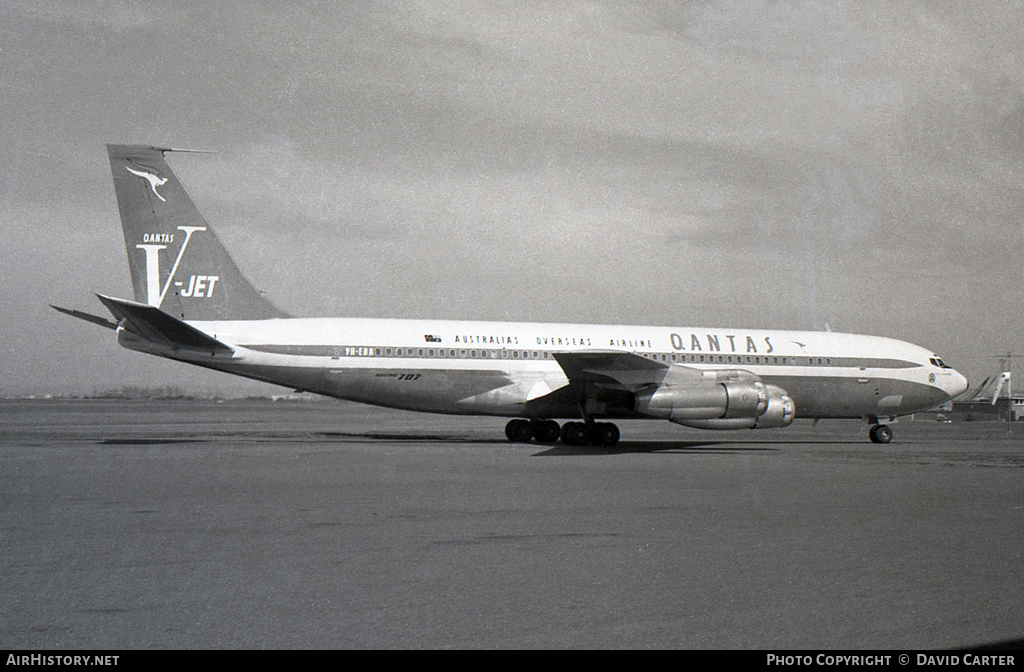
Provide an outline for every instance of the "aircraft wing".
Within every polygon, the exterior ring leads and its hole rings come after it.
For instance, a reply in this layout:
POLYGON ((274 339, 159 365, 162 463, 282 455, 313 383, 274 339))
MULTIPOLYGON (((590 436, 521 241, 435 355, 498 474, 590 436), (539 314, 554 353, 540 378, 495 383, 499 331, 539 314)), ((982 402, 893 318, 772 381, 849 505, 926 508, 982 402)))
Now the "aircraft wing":
POLYGON ((668 372, 670 365, 630 353, 610 351, 592 351, 590 352, 554 352, 553 356, 561 367, 570 384, 581 384, 588 387, 608 388, 634 392, 643 388, 660 385, 668 372))
POLYGON ((670 377, 673 384, 700 384, 703 379, 703 372, 687 367, 646 358, 636 354, 612 351, 589 351, 585 352, 557 352, 551 353, 560 366, 568 383, 544 395, 532 398, 527 403, 540 414, 546 409, 577 405, 585 413, 631 413, 635 408, 638 396, 647 394, 661 387, 670 377))
POLYGON ((105 296, 97 295, 99 299, 110 311, 124 329, 148 341, 161 345, 169 346, 175 350, 190 350, 216 354, 229 354, 235 352, 232 348, 182 321, 150 305, 105 296))

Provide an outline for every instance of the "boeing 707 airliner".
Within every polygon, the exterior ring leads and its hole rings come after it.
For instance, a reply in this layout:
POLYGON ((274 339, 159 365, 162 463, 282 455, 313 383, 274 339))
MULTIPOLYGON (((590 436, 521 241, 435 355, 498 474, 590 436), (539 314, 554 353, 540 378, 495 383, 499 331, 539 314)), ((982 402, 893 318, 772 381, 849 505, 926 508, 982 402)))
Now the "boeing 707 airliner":
POLYGON ((166 162, 168 149, 137 145, 107 145, 134 291, 134 301, 98 295, 115 320, 55 306, 59 311, 115 330, 118 343, 127 348, 299 390, 363 403, 422 412, 509 417, 505 432, 510 441, 550 444, 614 446, 621 437, 615 419, 661 419, 689 427, 709 429, 780 428, 797 418, 855 418, 868 420, 870 440, 886 444, 892 439, 891 419, 934 407, 967 390, 967 380, 928 349, 890 338, 840 333, 750 329, 346 318, 295 318, 280 310, 247 281, 166 162))

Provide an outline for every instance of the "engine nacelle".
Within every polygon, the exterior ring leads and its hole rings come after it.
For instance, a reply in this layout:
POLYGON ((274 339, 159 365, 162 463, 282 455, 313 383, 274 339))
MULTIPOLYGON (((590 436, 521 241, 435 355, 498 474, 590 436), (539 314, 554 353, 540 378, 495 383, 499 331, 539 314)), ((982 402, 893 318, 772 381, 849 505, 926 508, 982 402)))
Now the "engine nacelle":
POLYGON ((690 427, 706 429, 739 429, 784 427, 791 424, 795 416, 795 405, 784 389, 769 384, 765 388, 767 392, 767 403, 764 411, 755 417, 731 417, 689 420, 668 418, 672 421, 690 427))
POLYGON ((758 380, 726 378, 720 382, 704 381, 679 385, 665 384, 646 395, 638 395, 636 410, 649 416, 663 418, 676 423, 696 428, 729 429, 783 427, 791 424, 795 414, 795 405, 784 389, 771 385, 766 385, 758 380))
POLYGON ((773 428, 790 426, 795 416, 795 403, 785 390, 775 385, 766 385, 769 397, 768 405, 764 413, 759 416, 755 425, 756 428, 773 428))

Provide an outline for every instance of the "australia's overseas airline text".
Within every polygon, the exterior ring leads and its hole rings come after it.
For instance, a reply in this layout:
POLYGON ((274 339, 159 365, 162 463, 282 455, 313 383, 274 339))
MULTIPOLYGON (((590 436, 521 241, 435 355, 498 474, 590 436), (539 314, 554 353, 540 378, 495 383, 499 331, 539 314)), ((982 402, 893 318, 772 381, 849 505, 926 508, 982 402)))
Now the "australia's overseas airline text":
MULTIPOLYGON (((748 335, 706 333, 702 334, 690 333, 685 337, 678 333, 670 333, 669 338, 672 349, 677 351, 747 353, 769 354, 775 352, 775 347, 771 340, 773 336, 755 337, 748 335)), ((470 335, 460 334, 455 336, 454 343, 462 344, 519 345, 519 337, 512 335, 470 335)), ((572 346, 593 347, 595 343, 591 337, 583 335, 569 336, 546 335, 534 337, 538 346, 572 346)), ((658 347, 653 339, 645 337, 638 338, 616 337, 608 339, 607 345, 611 347, 648 348, 658 347)), ((443 342, 440 336, 429 335, 425 337, 428 342, 443 342)))

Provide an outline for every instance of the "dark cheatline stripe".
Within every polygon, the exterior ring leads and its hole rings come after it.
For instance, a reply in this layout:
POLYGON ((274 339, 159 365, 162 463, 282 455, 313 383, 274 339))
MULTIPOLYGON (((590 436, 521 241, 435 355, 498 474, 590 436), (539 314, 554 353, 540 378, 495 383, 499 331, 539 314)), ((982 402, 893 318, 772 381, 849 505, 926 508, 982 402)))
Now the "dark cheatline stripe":
MULTIPOLYGON (((436 357, 439 351, 445 351, 444 358, 497 358, 499 352, 528 352, 524 349, 458 348, 409 347, 388 347, 357 345, 297 345, 251 344, 242 347, 261 352, 294 356, 323 357, 380 357, 423 358, 436 357)), ((677 354, 677 360, 671 360, 672 353, 636 353, 658 359, 663 354, 667 355, 663 361, 670 363, 715 365, 736 367, 755 366, 804 366, 844 368, 895 369, 917 368, 923 364, 904 360, 882 358, 779 356, 762 355, 758 356, 732 355, 733 361, 728 361, 726 355, 705 355, 705 361, 692 361, 677 354)))

